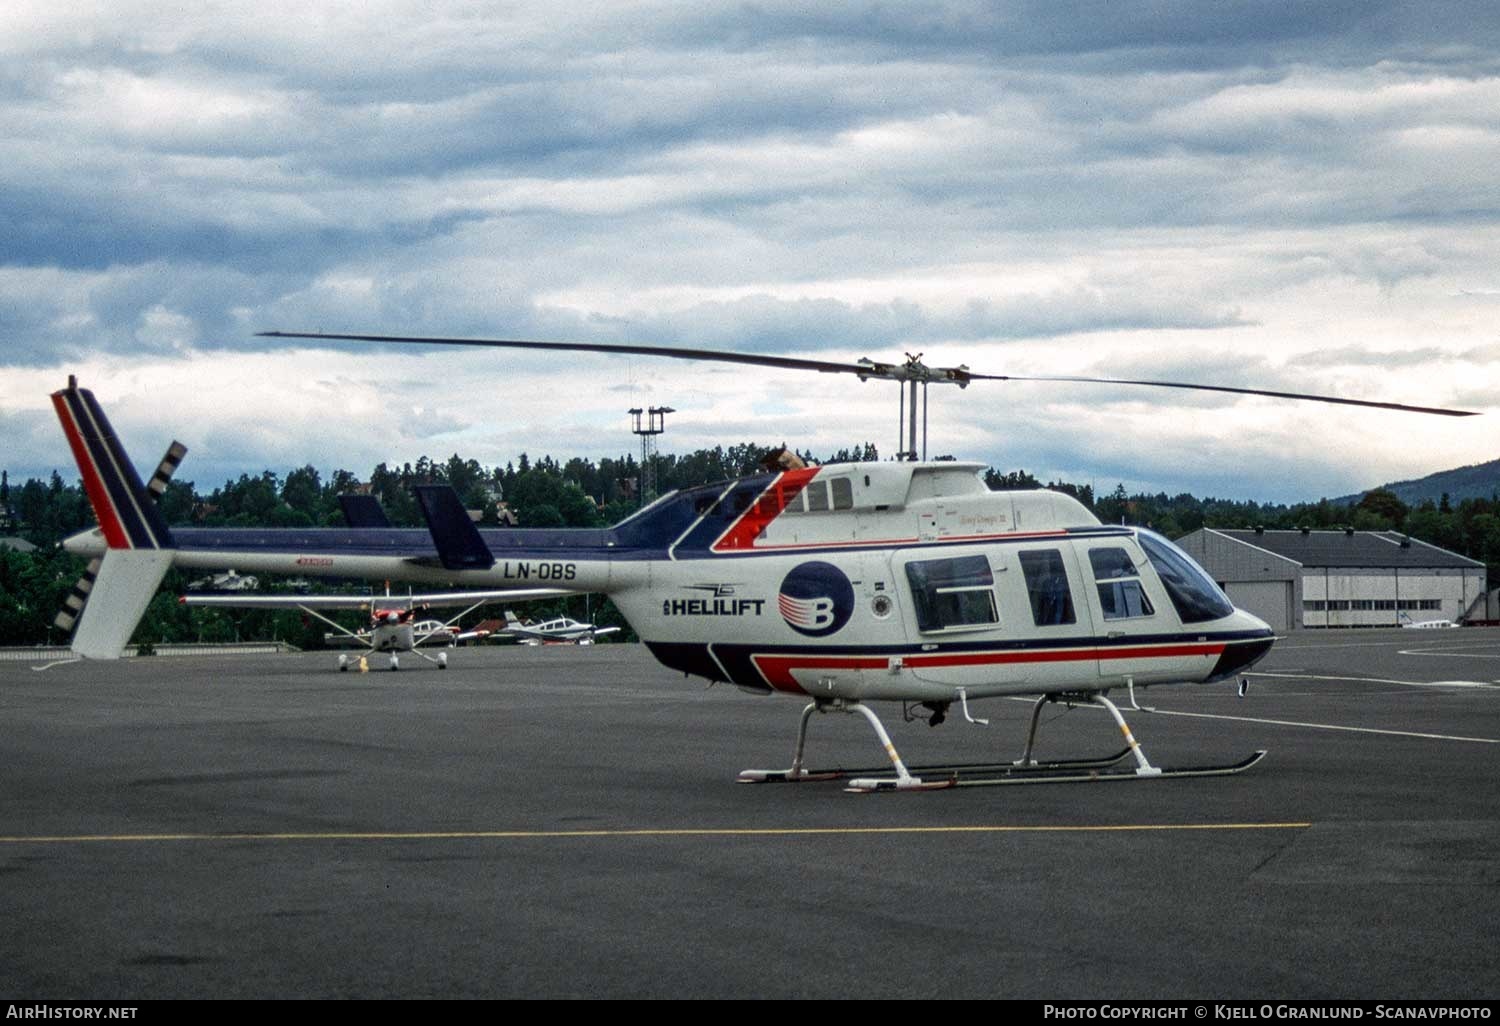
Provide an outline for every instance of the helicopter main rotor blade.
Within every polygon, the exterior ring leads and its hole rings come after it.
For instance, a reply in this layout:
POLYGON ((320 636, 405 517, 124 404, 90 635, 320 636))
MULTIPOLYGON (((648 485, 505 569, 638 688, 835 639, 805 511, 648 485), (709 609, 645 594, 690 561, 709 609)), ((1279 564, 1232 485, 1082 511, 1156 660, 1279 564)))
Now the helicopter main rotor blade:
POLYGON ((969 377, 974 380, 1051 382, 1138 386, 1205 391, 1337 404, 1452 417, 1477 416, 1477 412, 1305 393, 1181 382, 1065 376, 988 375, 970 372, 969 377))
POLYGON ((994 375, 971 372, 965 367, 931 368, 910 357, 905 363, 881 363, 873 361, 838 362, 708 349, 635 344, 373 335, 270 331, 258 333, 261 337, 298 338, 337 341, 363 341, 403 344, 589 352, 620 355, 642 355, 688 360, 699 360, 797 370, 853 374, 862 380, 877 378, 890 380, 956 384, 963 388, 975 380, 1051 382, 1140 386, 1203 391, 1317 402, 1434 415, 1458 417, 1476 416, 1476 412, 1304 393, 1194 383, 1067 376, 994 375))
POLYGON ((874 369, 881 365, 868 367, 853 363, 845 363, 707 349, 690 349, 650 345, 578 342, 549 342, 521 340, 478 339, 313 333, 270 331, 257 333, 260 337, 299 338, 344 341, 364 341, 426 345, 441 345, 561 351, 577 351, 621 355, 642 355, 691 360, 703 360, 828 373, 851 373, 875 376, 874 369))

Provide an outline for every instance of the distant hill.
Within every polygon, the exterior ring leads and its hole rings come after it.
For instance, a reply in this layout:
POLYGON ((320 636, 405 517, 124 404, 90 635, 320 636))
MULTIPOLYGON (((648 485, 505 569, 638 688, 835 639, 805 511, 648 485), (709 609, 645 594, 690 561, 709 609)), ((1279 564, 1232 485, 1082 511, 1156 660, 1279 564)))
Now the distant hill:
MULTIPOLYGON (((1466 498, 1490 498, 1500 493, 1500 459, 1489 462, 1442 471, 1417 479, 1396 482, 1378 486, 1392 492, 1409 506, 1416 506, 1427 499, 1437 503, 1445 492, 1454 504, 1466 498)), ((1366 493, 1362 492, 1332 500, 1338 503, 1351 503, 1359 501, 1366 493)))

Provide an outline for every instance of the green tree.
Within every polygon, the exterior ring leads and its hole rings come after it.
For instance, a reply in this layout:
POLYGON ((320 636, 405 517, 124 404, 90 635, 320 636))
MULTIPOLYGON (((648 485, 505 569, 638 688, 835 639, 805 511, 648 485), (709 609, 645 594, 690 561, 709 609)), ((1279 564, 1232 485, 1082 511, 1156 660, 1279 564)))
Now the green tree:
POLYGON ((1393 492, 1382 488, 1377 488, 1366 493, 1356 505, 1357 509, 1366 511, 1384 520, 1388 528, 1401 529, 1410 510, 1393 492))

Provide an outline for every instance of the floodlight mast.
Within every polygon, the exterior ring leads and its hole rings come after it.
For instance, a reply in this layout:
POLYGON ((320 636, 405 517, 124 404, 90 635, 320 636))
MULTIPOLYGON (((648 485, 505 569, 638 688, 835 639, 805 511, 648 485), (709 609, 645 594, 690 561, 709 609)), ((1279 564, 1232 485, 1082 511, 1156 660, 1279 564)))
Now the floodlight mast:
POLYGON ((644 507, 654 498, 656 489, 656 471, 655 464, 656 446, 655 437, 665 431, 665 414, 676 412, 674 408, 661 406, 646 408, 632 408, 627 411, 633 418, 632 432, 641 438, 641 463, 638 488, 640 505, 644 507), (643 413, 646 418, 643 426, 642 418, 643 413))

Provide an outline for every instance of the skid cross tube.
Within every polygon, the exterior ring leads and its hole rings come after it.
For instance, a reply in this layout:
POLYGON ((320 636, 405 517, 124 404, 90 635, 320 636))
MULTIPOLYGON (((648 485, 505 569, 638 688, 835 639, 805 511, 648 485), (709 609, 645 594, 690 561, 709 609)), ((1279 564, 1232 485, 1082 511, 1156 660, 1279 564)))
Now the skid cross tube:
POLYGON ((808 771, 804 765, 806 740, 809 723, 813 714, 833 711, 862 714, 875 731, 896 773, 896 779, 875 781, 861 780, 852 783, 902 790, 923 788, 922 780, 910 773, 878 716, 862 702, 839 699, 829 700, 815 700, 802 710, 792 763, 788 770, 744 770, 737 779, 743 783, 790 782, 834 779, 845 774, 841 771, 808 771))

